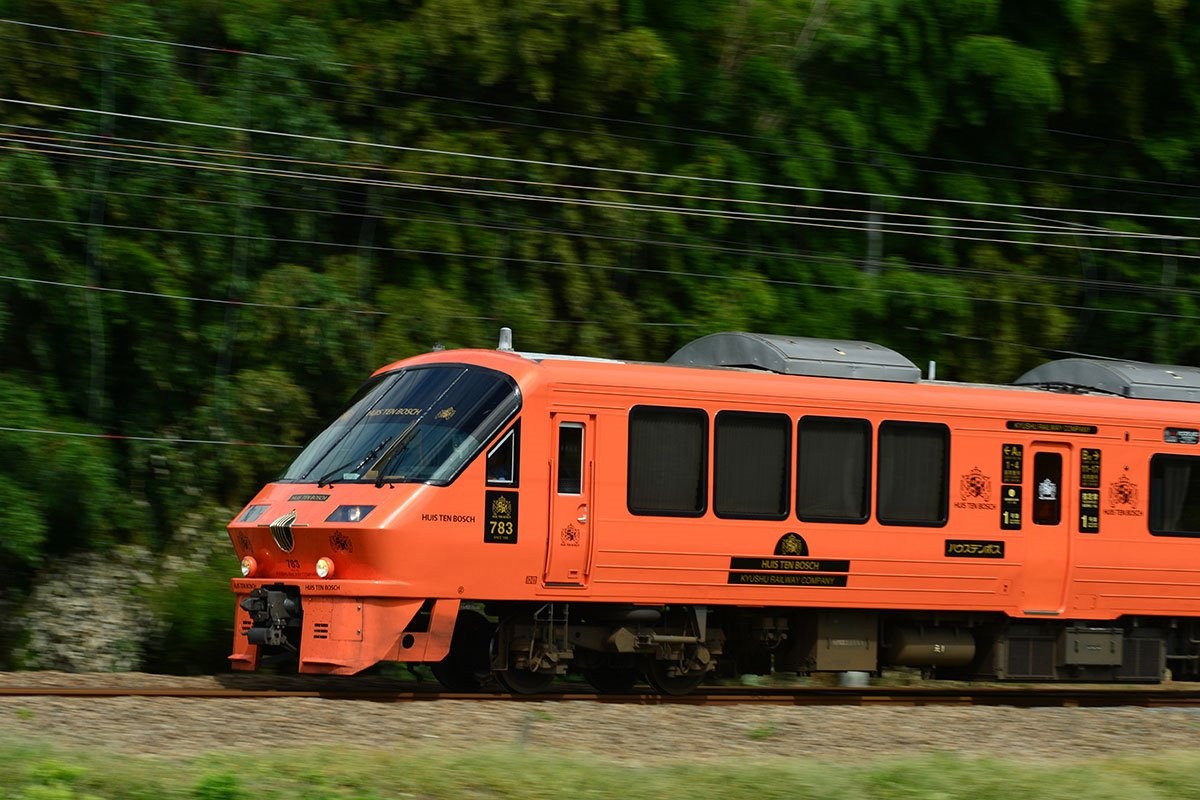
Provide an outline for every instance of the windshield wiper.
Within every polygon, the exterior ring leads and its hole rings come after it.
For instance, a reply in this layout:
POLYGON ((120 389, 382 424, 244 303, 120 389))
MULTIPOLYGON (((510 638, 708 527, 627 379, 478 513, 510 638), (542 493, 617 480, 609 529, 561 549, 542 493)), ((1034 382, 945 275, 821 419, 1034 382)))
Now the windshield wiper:
POLYGON ((379 467, 379 474, 375 484, 377 488, 382 487, 385 481, 385 474, 384 467, 405 450, 417 428, 417 423, 415 420, 406 430, 402 432, 374 464, 379 467))
POLYGON ((332 486, 333 478, 337 473, 344 473, 349 467, 353 472, 361 474, 362 467, 371 461, 374 457, 393 437, 388 436, 383 439, 368 453, 351 468, 349 462, 329 472, 320 478, 317 483, 317 489, 328 482, 332 486))

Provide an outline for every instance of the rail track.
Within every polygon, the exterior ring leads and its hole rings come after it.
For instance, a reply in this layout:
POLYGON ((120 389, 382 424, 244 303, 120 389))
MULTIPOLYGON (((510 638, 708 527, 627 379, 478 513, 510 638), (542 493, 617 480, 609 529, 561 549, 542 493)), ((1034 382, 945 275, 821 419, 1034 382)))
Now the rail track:
POLYGON ((636 705, 732 706, 745 705, 844 706, 1005 706, 1023 708, 1048 707, 1126 707, 1159 708, 1200 707, 1200 683, 1162 687, 995 687, 826 687, 780 688, 713 687, 677 697, 645 692, 598 694, 584 688, 567 686, 532 695, 497 692, 449 693, 430 686, 400 686, 395 688, 319 683, 308 686, 289 681, 277 689, 261 686, 215 686, 102 684, 82 685, 0 685, 0 697, 118 698, 123 697, 208 699, 264 699, 317 698, 331 700, 388 703, 436 702, 442 700, 556 703, 577 702, 636 705))

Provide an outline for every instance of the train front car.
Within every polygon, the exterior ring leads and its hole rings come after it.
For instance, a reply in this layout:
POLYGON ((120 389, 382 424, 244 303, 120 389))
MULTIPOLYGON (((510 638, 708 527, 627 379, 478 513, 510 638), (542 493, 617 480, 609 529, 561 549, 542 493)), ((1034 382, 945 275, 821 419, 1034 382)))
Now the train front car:
MULTIPOLYGON (((463 598, 462 574, 487 575, 488 565, 480 562, 479 531, 486 521, 482 487, 511 485, 516 461, 514 425, 523 397, 509 366, 520 372, 522 358, 494 351, 430 353, 381 369, 359 390, 336 420, 310 443, 276 481, 266 486, 227 528, 244 576, 231 581, 237 602, 232 667, 253 671, 265 660, 291 661, 299 672, 350 675, 383 661, 440 662, 447 654, 463 598)), ((495 536, 511 535, 511 521, 495 536)))

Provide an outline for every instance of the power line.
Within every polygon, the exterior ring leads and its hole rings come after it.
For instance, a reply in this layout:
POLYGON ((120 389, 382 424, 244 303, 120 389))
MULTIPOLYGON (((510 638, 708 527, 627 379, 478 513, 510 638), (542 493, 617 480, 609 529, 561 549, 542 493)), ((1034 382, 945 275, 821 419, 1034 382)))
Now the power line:
MULTIPOLYGON (((556 164, 552 162, 541 162, 519 159, 507 159, 476 154, 450 152, 416 148, 417 151, 460 156, 485 158, 515 163, 548 165, 582 169, 600 170, 604 168, 567 164, 556 164)), ((548 198, 534 197, 501 193, 474 192, 454 189, 458 193, 489 197, 500 197, 506 199, 547 201, 548 198)), ((797 190, 816 190, 811 187, 790 187, 773 184, 767 184, 742 181, 729 181, 722 179, 711 179, 699 178, 696 180, 712 180, 721 183, 769 188, 773 187, 797 190)), ((656 206, 642 206, 631 204, 603 204, 602 207, 617 208, 625 208, 632 210, 663 212, 664 208, 656 206)), ((910 197, 895 195, 885 195, 876 193, 844 192, 837 190, 829 190, 838 193, 862 196, 872 196, 925 201, 930 201, 930 198, 910 197)), ((661 173, 648 173, 625 170, 605 170, 610 171, 648 176, 667 177, 687 180, 694 179, 690 176, 673 176, 661 173)), ((1083 248, 1076 246, 1062 245, 1071 249, 1097 249, 1109 252, 1114 252, 1149 255, 1157 257, 1162 254, 1119 249, 1083 248)), ((432 187, 422 184, 399 184, 397 188, 407 188, 417 190, 447 191, 446 187, 432 187)), ((363 144, 358 142, 352 142, 321 137, 304 136, 295 134, 279 134, 286 136, 297 136, 318 141, 351 144, 363 144)), ((827 222, 817 223, 810 219, 799 221, 819 227, 828 227, 849 230, 857 230, 861 228, 833 225, 827 222)), ((719 218, 751 221, 764 218, 745 214, 727 215, 719 218)), ((975 205, 983 205, 1008 208, 1042 209, 1042 207, 1032 206, 1019 206, 1015 204, 983 204, 971 203, 975 205)), ((1180 220, 1189 220, 1193 218, 1146 214, 1148 215, 1124 215, 1180 220)), ((1120 236, 1151 238, 1170 238, 1135 232, 1124 234, 1112 234, 1120 236)), ((1002 240, 991 240, 974 237, 948 237, 941 235, 945 238, 956 238, 971 241, 991 241, 1002 244, 1002 240)), ((1102 211, 1079 209, 1064 209, 1068 211, 1083 213, 1107 213, 1102 211)), ((187 121, 165 120, 151 117, 147 119, 184 124, 200 124, 187 121)), ((720 216, 706 211, 688 211, 688 213, 704 216, 720 216)), ((254 133, 252 129, 234 129, 227 126, 211 126, 254 133)), ((316 176, 308 175, 308 179, 329 180, 328 176, 316 176)), ((280 177, 296 178, 296 175, 274 173, 280 177)), ((943 200, 933 202, 945 202, 956 203, 969 201, 943 200)), ((461 257, 473 257, 475 254, 455 254, 461 257)), ((90 113, 97 113, 88 109, 74 109, 90 113)), ((477 178, 479 176, 459 176, 464 179, 477 178)), ((265 131, 261 133, 274 135, 274 132, 265 131)), ((566 202, 581 203, 577 200, 570 200, 566 202)), ((909 231, 896 231, 902 233, 914 233, 909 231)), ((1029 232, 1027 228, 1019 232, 1029 232)), ((378 145, 386 147, 395 147, 387 145, 378 145)), ((987 224, 999 224, 988 221, 987 224)), ((679 211, 675 209, 666 209, 672 211, 679 211)), ((853 213, 861 213, 856 209, 853 213)), ((727 201, 726 197, 719 200, 727 201)))
MULTIPOLYGON (((807 260, 842 261, 848 264, 858 263, 853 259, 834 254, 822 254, 814 256, 792 250, 787 251, 722 247, 692 242, 637 239, 601 234, 587 231, 587 226, 583 224, 584 231, 569 231, 556 228, 532 228, 525 226, 505 226, 466 222, 456 217, 441 224, 457 225, 494 230, 514 230, 535 232, 546 235, 594 238, 656 246, 671 247, 781 258, 807 260)), ((915 269, 944 272, 955 274, 1002 275, 1027 281, 1039 279, 1035 276, 1006 273, 990 273, 985 271, 925 264, 907 260, 906 265, 915 269)), ((300 213, 353 215, 348 212, 306 208, 300 209, 271 206, 258 203, 257 207, 272 210, 294 211, 300 213)), ((0 127, 10 127, 73 136, 70 132, 24 126, 5 126, 0 123, 0 127)), ((222 201, 175 196, 174 199, 195 203, 221 203, 222 201)), ((1095 226, 1085 226, 1081 223, 1063 221, 1072 233, 1084 227, 1095 230, 1095 226)), ((1144 291, 1147 287, 1136 287, 1132 285, 1106 282, 1106 285, 1144 291)), ((158 143, 137 139, 121 138, 120 141, 141 143, 159 147, 158 143)), ((1046 275, 1043 280, 1050 282, 1070 282, 1077 279, 1059 278, 1046 275)), ((231 152, 212 148, 191 147, 194 151, 222 153, 231 152)), ((279 174, 289 179, 296 179, 299 174, 287 172, 279 174)), ((1128 234, 1133 237, 1151 237, 1155 235, 1135 232, 1128 234)), ((440 210, 441 205, 422 203, 426 207, 440 210)), ((414 221, 413 217, 399 217, 401 221, 414 221)), ((334 196, 345 196, 344 192, 334 190, 334 196)), ((1123 236, 1123 233, 1113 232, 1113 236, 1123 236)), ((98 138, 91 134, 84 135, 90 138, 98 138)), ((264 191, 263 195, 270 195, 271 191, 264 191)), ((434 211, 435 215, 446 216, 434 211)), ((188 182, 195 182, 188 176, 188 182)), ((152 195, 136 194, 145 197, 152 195)), ((718 239, 711 241, 722 242, 718 239)), ((416 219, 429 219, 425 217, 416 219)))
MULTIPOLYGON (((562 262, 547 262, 543 260, 517 259, 468 253, 448 253, 444 251, 417 250, 415 252, 425 255, 440 255, 459 258, 479 258, 499 260, 514 260, 529 263, 549 263, 562 266, 581 266, 595 268, 604 268, 599 265, 577 264, 562 262)), ((443 187, 434 187, 424 184, 400 184, 406 187, 427 190, 439 190, 488 196, 496 196, 495 192, 479 192, 443 187)), ((299 177, 328 180, 330 176, 267 170, 265 174, 292 179, 299 177)), ((1056 245, 1081 250, 1106 250, 1112 252, 1131 253, 1157 256, 1161 254, 1111 248, 1087 248, 1071 245, 1056 245)), ((273 237, 255 237, 261 240, 265 240, 333 246, 341 246, 335 243, 306 240, 290 240, 273 237)), ((607 207, 625 208, 644 210, 662 211, 664 207, 629 204, 618 204, 608 203, 607 207)), ((162 233, 178 233, 205 236, 204 232, 148 228, 141 229, 162 233)), ((535 199, 541 201, 553 201, 553 198, 533 197, 501 192, 501 196, 518 199, 535 199)), ((804 224, 809 224, 818 227, 842 227, 826 222, 818 223, 811 220, 803 220, 804 224)), ((723 218, 744 219, 764 219, 751 215, 743 214, 727 215, 723 218)), ((661 272, 665 274, 679 274, 666 271, 658 271, 633 268, 617 268, 637 272, 661 272)), ((957 238, 975 241, 999 241, 982 239, 975 237, 959 237, 949 236, 948 238, 957 238)), ((410 249, 396 248, 373 248, 369 249, 386 249, 397 252, 414 252, 410 249)), ((47 220, 40 220, 47 223, 74 224, 67 220, 47 220)), ((207 162, 191 162, 192 166, 213 166, 207 162)), ((822 285, 826 288, 845 289, 849 287, 822 285)), ((127 229, 138 229, 133 226, 121 226, 127 229)), ((568 200, 564 202, 587 202, 578 200, 568 200)), ((688 211, 684 213, 706 213, 698 211, 688 211)), ((777 216, 764 217, 774 220, 777 216)), ((1182 255, 1181 257, 1191 258, 1194 256, 1182 255)), ((707 276, 717 278, 729 276, 707 276)), ((909 231, 896 231, 904 233, 909 231)))
MULTIPOLYGON (((1077 251, 1084 251, 1161 257, 1161 253, 1153 251, 1036 241, 1014 242, 1010 240, 939 232, 942 226, 860 220, 761 214, 753 212, 719 211, 655 205, 545 196, 414 183, 405 183, 348 178, 326 175, 209 164, 198 162, 189 166, 235 173, 248 170, 254 174, 326 182, 337 182, 361 185, 380 185, 396 188, 507 200, 569 205, 617 210, 650 212, 728 221, 765 222, 823 229, 861 232, 874 226, 887 226, 887 233, 977 243, 1009 244, 1077 251), (910 230, 900 226, 926 228, 931 230, 910 230)), ((1190 241, 1193 237, 1184 237, 1112 233, 1111 238, 1143 238, 1155 241, 1190 241)), ((986 229, 990 233, 1036 233, 1025 228, 1016 230, 986 229)), ((142 162, 163 166, 181 166, 164 161, 146 160, 142 162)), ((289 242, 296 240, 260 236, 256 239, 289 242)), ((1055 233, 1079 238, 1080 232, 1071 230, 1055 233)), ((1174 254, 1176 258, 1197 259, 1200 255, 1174 254)), ((71 223, 65 220, 41 220, 47 222, 71 223)), ((308 242, 339 247, 337 243, 308 242)), ((396 252, 411 252, 402 248, 389 248, 396 252)), ((175 231, 182 233, 196 233, 188 231, 175 231)), ((125 228, 138 229, 136 225, 125 228)), ((147 229, 166 232, 162 229, 147 229)))
MULTIPOLYGON (((390 222, 416 222, 493 231, 517 232, 569 238, 584 238, 654 247, 673 248, 758 257, 772 260, 838 262, 854 267, 856 259, 835 253, 738 247, 707 243, 650 239, 591 232, 467 221, 454 216, 399 216, 393 213, 397 207, 382 205, 381 210, 390 212, 381 218, 390 222)), ((962 276, 976 276, 1028 283, 1056 284, 1145 293, 1200 294, 1200 290, 1194 290, 1183 287, 1167 287, 1061 276, 1006 272, 940 265, 907 260, 904 265, 917 271, 962 276)), ((167 195, 106 189, 102 191, 107 195, 202 205, 233 206, 230 201, 175 195, 167 195)), ((282 206, 257 203, 253 206, 260 210, 321 216, 364 218, 372 215, 340 210, 305 207, 282 206)), ((44 185, 0 180, 0 184, 49 192, 56 189, 44 185)))
MULTIPOLYGON (((561 189, 609 194, 614 193, 665 199, 780 208, 806 209, 811 211, 867 215, 886 218, 855 220, 822 217, 816 218, 735 210, 723 213, 712 210, 651 205, 623 204, 614 200, 600 204, 605 207, 680 213, 751 221, 792 222, 838 222, 848 225, 886 227, 892 232, 903 233, 901 227, 941 230, 953 223, 954 230, 966 232, 1016 233, 1187 241, 1195 237, 1138 232, 1115 231, 1076 223, 1048 224, 938 216, 905 212, 876 211, 809 204, 676 193, 451 173, 337 162, 322 162, 283 156, 240 154, 227 151, 162 144, 148 145, 116 143, 108 146, 134 149, 176 151, 190 154, 212 153, 246 161, 254 158, 292 165, 325 167, 489 183, 508 183, 544 189, 561 189), (969 227, 973 225, 994 226, 1017 224, 1018 228, 969 227), (911 219, 935 219, 927 223, 904 221, 911 219)), ((468 190, 423 183, 381 181, 376 179, 333 176, 323 173, 302 172, 182 158, 170 155, 143 154, 140 158, 93 147, 90 142, 64 144, 62 138, 23 135, 0 136, 0 141, 36 145, 31 152, 106 159, 161 166, 198 168, 300 179, 357 183, 415 190, 472 193, 468 190)), ((505 199, 556 201, 552 196, 491 193, 505 199)), ((558 198, 557 202, 594 204, 598 201, 558 198)))
MULTIPOLYGON (((201 297, 116 288, 89 284, 82 284, 6 275, 0 275, 0 280, 23 283, 138 296, 153 298, 255 308, 336 313, 375 316, 390 316, 387 312, 368 310, 277 304, 201 297)), ((102 223, 78 223, 91 226, 112 227, 102 223)), ((0 219, 15 219, 10 217, 0 217, 0 219)))
POLYGON ((235 440, 217 440, 138 436, 108 433, 98 434, 46 429, 26 428, 0 426, 0 431, 19 433, 100 439, 192 444, 234 446, 288 449, 301 449, 296 445, 289 445, 269 443, 247 442, 235 440))
MULTIPOLYGON (((610 124, 626 125, 710 136, 777 143, 776 137, 655 122, 516 105, 467 98, 374 87, 376 92, 413 98, 610 124)), ((311 59, 230 48, 219 48, 150 38, 122 36, 61 26, 52 26, 9 19, 0 19, 0 24, 45 29, 93 37, 107 37, 184 49, 254 58, 324 64, 337 67, 372 70, 374 65, 311 59)), ((898 153, 906 158, 1003 170, 1157 186, 1193 189, 1191 184, 1116 176, 941 157, 915 153, 898 153)), ((676 139, 640 137, 595 130, 587 131, 502 119, 497 121, 506 125, 668 144, 686 144, 676 139)), ((792 142, 837 151, 843 150, 874 156, 891 153, 883 150, 834 144, 830 142, 799 139, 792 142)), ((336 89, 356 88, 351 84, 292 75, 288 79, 336 89)), ((876 166, 872 161, 835 159, 821 156, 820 160, 849 165, 876 166)), ((236 68, 172 60, 167 62, 231 72, 236 68)), ((474 121, 492 121, 490 117, 475 117, 427 111, 432 116, 467 119, 474 121)), ((1084 134, 1047 128, 1049 134, 1102 139, 1084 134)), ((53 42, 30 42, 35 45, 76 50, 82 49, 53 42)), ((1100 186, 1099 191, 1118 193, 1151 194, 1100 186)), ((775 151, 748 151, 761 155, 786 157, 790 154, 775 151)), ((249 76, 278 79, 278 74, 249 71, 249 76)), ((1015 183, 1035 183, 1030 180, 1006 177, 1002 180, 1015 183)), ((358 101, 356 105, 377 109, 389 107, 358 101)), ((154 61, 165 61, 155 56, 140 54, 143 59, 154 61)), ((326 97, 323 102, 347 104, 336 98, 326 97)), ((948 174, 942 171, 918 168, 918 172, 948 174)), ((298 96, 268 91, 270 95, 294 98, 298 96)), ((1103 138, 1103 141, 1130 144, 1125 140, 1103 138)), ((707 148, 703 143, 687 142, 688 146, 707 148)), ((125 73, 135 77, 153 77, 135 73, 125 73)), ((1196 199, 1191 194, 1185 199, 1196 199)), ((1066 186, 1075 189, 1085 187, 1066 186)))
MULTIPOLYGON (((1017 244, 1008 240, 937 232, 946 226, 934 224, 897 223, 890 221, 803 217, 742 211, 720 211, 624 202, 547 196, 488 190, 471 189, 430 184, 343 177, 317 173, 304 173, 163 157, 124 160, 161 166, 184 166, 236 173, 242 172, 324 182, 337 182, 364 185, 381 185, 395 188, 541 203, 552 203, 609 209, 673 214, 730 221, 763 222, 859 232, 885 225, 891 234, 928 237, 979 243, 1017 244)), ((1160 257, 1162 253, 1122 248, 1109 248, 1039 241, 1019 243, 1028 246, 1160 257)), ((1117 238, 1143 238, 1168 241, 1189 241, 1193 238, 1155 234, 1115 232, 1104 235, 1117 238)), ((985 230, 990 233, 1038 233, 1035 229, 1026 227, 1013 230, 995 229, 963 229, 968 231, 985 230)), ((74 153, 80 157, 99 158, 125 158, 111 155, 91 153, 74 153)), ((1074 239, 1081 235, 1077 228, 1068 232, 1074 239)), ((1177 254, 1181 258, 1196 258, 1200 256, 1177 254)), ((1159 217, 1166 219, 1193 219, 1185 217, 1159 217)), ((753 204, 758 201, 732 201, 753 204)), ((469 180, 475 176, 460 176, 469 180)))
MULTIPOLYGON (((736 282, 745 282, 796 288, 830 289, 840 291, 874 292, 879 294, 970 301, 1030 307, 1052 308, 1167 318, 1192 319, 1193 315, 1171 314, 1133 310, 1066 305, 988 296, 903 291, 870 286, 859 287, 772 278, 761 276, 721 275, 698 272, 577 262, 573 263, 529 258, 410 248, 397 248, 378 245, 362 246, 350 243, 335 243, 312 240, 280 239, 276 237, 250 236, 244 238, 352 249, 356 248, 474 260, 485 260, 590 269, 604 271, 659 275, 678 278, 698 278, 736 282)), ((104 227, 135 231, 231 238, 236 238, 241 235, 228 233, 155 228, 104 223, 104 227)), ((86 222, 0 215, 0 219, 84 227, 95 224, 86 222)), ((0 280, 11 280, 13 276, 0 276, 0 280)), ((491 319, 491 317, 472 317, 476 319, 491 319)), ((77 288, 91 289, 80 284, 77 288)))
MULTIPOLYGON (((356 315, 381 316, 397 316, 390 312, 342 308, 301 306, 252 302, 160 293, 31 278, 9 275, 0 275, 0 281, 34 284, 63 288, 131 295, 159 299, 197 302, 253 308, 342 313, 356 315)), ((638 322, 633 324, 646 327, 695 327, 695 323, 672 323, 638 322)), ((599 324, 590 320, 541 319, 537 322, 548 324, 599 324)), ((499 321, 498 317, 475 315, 448 315, 446 318, 483 321, 499 321)), ((94 223, 78 223, 85 226, 94 223)), ((1 215, 0 219, 10 219, 1 215)), ((312 245, 320 242, 307 242, 312 245)))
MULTIPOLYGON (((114 116, 125 119, 194 127, 221 131, 342 145, 375 148, 391 151, 452 157, 523 166, 547 167, 648 178, 691 181, 746 188, 775 189, 799 192, 819 192, 852 197, 956 205, 1026 211, 1070 213, 1098 215, 1117 215, 1107 210, 1072 208, 1066 209, 1024 204, 942 198, 749 181, 567 163, 383 143, 278 131, 109 111, 7 98, 0 98, 0 102, 66 112, 114 116)), ((1200 218, 1178 215, 1123 212, 1117 216, 1129 218, 1197 222, 1200 218)))

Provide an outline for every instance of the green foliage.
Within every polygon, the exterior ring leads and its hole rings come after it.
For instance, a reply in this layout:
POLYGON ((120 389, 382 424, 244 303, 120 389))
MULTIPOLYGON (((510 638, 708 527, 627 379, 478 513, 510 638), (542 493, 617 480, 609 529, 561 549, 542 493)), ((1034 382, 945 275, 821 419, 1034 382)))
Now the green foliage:
POLYGON ((956 46, 953 55, 953 78, 959 85, 971 85, 978 94, 963 92, 963 118, 970 124, 979 125, 1020 114, 1044 116, 1058 109, 1062 99, 1051 65, 1045 54, 1020 46, 1006 38, 992 35, 977 35, 964 38, 956 46))
POLYGON ((224 772, 206 775, 198 781, 192 793, 192 797, 196 800, 243 800, 248 796, 241 787, 241 783, 236 775, 224 772))
POLYGON ((752 741, 762 741, 770 739, 778 734, 778 728, 773 724, 766 724, 754 728, 749 731, 748 736, 752 741))
POLYGON ((41 509, 28 503, 30 489, 23 490, 15 485, 4 483, 0 485, 0 524, 6 532, 3 541, 4 556, 24 565, 37 564, 40 560, 48 526, 48 522, 41 509))
POLYGON ((19 787, 21 793, 14 796, 22 800, 99 800, 99 796, 89 793, 82 785, 85 781, 88 770, 78 766, 66 764, 56 760, 48 759, 35 762, 29 770, 27 784, 19 787))
POLYGON ((148 598, 150 608, 163 629, 146 658, 146 669, 169 674, 213 674, 226 671, 228 667, 226 656, 233 634, 229 578, 237 572, 237 562, 231 555, 212 564, 189 568, 148 598))
POLYGON ((96 436, 98 432, 71 417, 55 414, 46 404, 54 396, 20 374, 0 373, 0 418, 21 428, 6 432, 0 442, 0 520, 5 526, 6 535, 0 538, 0 554, 14 566, 35 566, 46 552, 62 553, 86 545, 99 546, 133 529, 140 520, 137 512, 122 500, 112 444, 96 436), (49 436, 42 431, 58 431, 63 435, 49 436))

